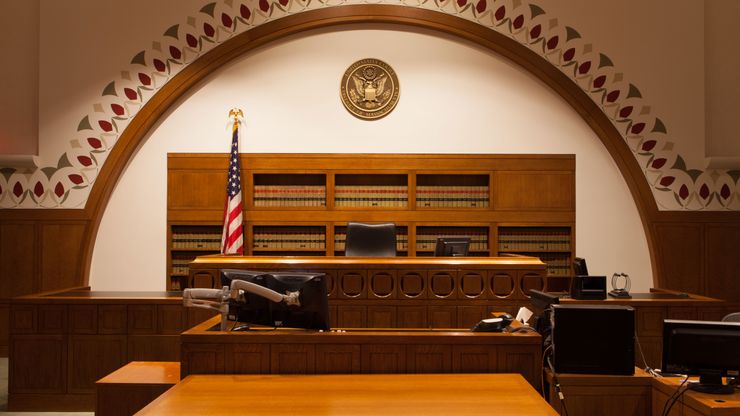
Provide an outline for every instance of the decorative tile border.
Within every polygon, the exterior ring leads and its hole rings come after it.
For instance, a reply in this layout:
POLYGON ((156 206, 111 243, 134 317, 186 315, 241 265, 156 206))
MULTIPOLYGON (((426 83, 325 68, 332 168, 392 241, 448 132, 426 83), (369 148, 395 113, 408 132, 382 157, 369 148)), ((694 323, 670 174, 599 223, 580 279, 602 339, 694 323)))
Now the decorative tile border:
POLYGON ((208 51, 234 36, 267 22, 309 10, 355 4, 388 4, 427 9, 467 19, 511 38, 534 51, 568 76, 593 99, 618 129, 643 171, 660 210, 740 210, 740 170, 704 170, 689 168, 668 138, 667 127, 644 100, 638 88, 629 82, 608 57, 582 38, 574 28, 563 25, 540 7, 525 0, 385 0, 369 1, 347 0, 225 0, 205 4, 196 15, 168 28, 160 39, 133 57, 130 67, 105 87, 90 113, 80 119, 75 138, 71 140, 55 166, 42 167, 31 173, 22 173, 9 168, 0 168, 0 208, 82 208, 108 154, 130 121, 155 92, 186 66, 208 51))

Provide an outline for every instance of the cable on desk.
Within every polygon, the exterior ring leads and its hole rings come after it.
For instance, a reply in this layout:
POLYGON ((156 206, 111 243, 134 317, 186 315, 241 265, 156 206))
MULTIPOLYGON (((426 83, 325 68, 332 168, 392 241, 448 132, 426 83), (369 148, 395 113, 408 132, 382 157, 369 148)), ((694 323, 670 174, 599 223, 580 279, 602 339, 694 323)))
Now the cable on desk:
POLYGON ((673 406, 684 393, 688 389, 688 385, 686 388, 682 389, 689 378, 689 375, 686 375, 684 379, 670 397, 665 401, 663 409, 661 416, 667 416, 673 406))
POLYGON ((644 371, 645 371, 654 377, 658 377, 658 375, 655 371, 654 369, 647 365, 647 364, 643 351, 641 347, 640 341, 636 331, 635 332, 635 340, 637 345, 638 351, 642 361, 644 371))
POLYGON ((558 378, 557 374, 554 369, 554 367, 549 356, 547 360, 548 365, 552 372, 553 376, 553 384, 561 404, 563 412, 561 415, 568 416, 568 412, 567 408, 564 394, 562 392, 558 378))

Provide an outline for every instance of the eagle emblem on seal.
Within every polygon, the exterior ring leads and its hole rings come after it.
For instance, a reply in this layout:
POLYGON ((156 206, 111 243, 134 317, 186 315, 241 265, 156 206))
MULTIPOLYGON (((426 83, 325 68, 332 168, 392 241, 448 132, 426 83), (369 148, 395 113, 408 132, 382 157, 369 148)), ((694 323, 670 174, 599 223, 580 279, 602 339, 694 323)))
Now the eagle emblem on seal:
POLYGON ((389 113, 395 106, 399 97, 399 84, 395 71, 386 63, 377 59, 367 58, 354 63, 345 71, 340 90, 342 101, 347 110, 358 118, 369 120, 381 118, 389 113))

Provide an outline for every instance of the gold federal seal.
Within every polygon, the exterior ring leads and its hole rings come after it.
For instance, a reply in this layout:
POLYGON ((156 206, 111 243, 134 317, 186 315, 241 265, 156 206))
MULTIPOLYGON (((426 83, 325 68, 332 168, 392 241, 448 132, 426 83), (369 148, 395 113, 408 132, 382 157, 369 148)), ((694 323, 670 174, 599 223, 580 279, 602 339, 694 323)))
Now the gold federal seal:
POLYGON ((342 102, 349 112, 359 118, 367 120, 379 119, 391 112, 398 102, 400 90, 398 79, 394 70, 386 63, 377 59, 367 58, 353 63, 345 72, 341 80, 340 93, 342 102))

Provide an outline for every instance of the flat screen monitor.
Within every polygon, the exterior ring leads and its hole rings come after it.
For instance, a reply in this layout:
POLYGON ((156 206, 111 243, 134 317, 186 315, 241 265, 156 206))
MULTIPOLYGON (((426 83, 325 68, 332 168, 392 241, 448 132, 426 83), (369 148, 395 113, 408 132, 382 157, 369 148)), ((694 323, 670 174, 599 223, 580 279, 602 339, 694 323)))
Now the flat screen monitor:
POLYGON ((440 257, 463 257, 468 255, 471 237, 438 237, 436 242, 435 251, 435 256, 440 257))
POLYGON ((557 295, 537 290, 530 290, 529 293, 531 304, 534 310, 534 313, 529 322, 531 327, 541 334, 543 341, 543 345, 547 346, 551 342, 550 335, 552 327, 551 323, 552 309, 552 305, 559 304, 560 299, 557 295))
POLYGON ((243 299, 230 301, 229 318, 247 325, 259 325, 273 327, 283 327, 325 330, 330 330, 330 318, 328 304, 327 280, 325 273, 297 272, 260 272, 241 270, 222 270, 222 281, 226 278, 244 280, 265 287, 281 294, 299 291, 299 306, 290 306, 282 302, 276 303, 253 293, 245 292, 243 299))
POLYGON ((587 266, 585 258, 575 257, 573 264, 574 268, 574 274, 577 276, 585 276, 589 275, 587 266))
MULTIPOLYGON (((233 299, 229 301, 229 306, 228 319, 243 324, 243 326, 234 327, 241 329, 248 329, 250 324, 269 325, 271 321, 269 300, 261 296, 251 293, 244 293, 243 298, 237 301, 233 299)), ((260 271, 233 269, 221 269, 221 286, 231 287, 232 280, 242 280, 262 286, 266 286, 266 282, 269 273, 264 271, 260 271)))
POLYGON ((663 329, 663 339, 662 372, 667 373, 674 373, 699 376, 699 383, 688 384, 690 389, 714 394, 723 393, 731 394, 734 387, 723 384, 722 377, 740 377, 740 323, 732 322, 699 321, 681 320, 664 320, 663 329))

